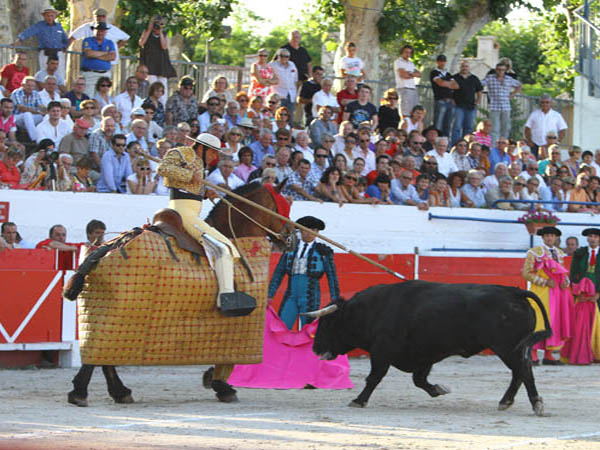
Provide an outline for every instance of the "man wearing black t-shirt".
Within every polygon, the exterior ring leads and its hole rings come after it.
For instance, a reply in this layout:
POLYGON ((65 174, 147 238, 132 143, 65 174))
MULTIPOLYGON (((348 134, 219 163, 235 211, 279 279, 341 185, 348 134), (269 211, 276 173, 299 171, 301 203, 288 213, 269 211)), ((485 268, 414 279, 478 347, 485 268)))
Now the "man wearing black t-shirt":
POLYGON ((462 60, 459 73, 455 74, 453 78, 458 85, 458 89, 454 91, 455 109, 455 118, 452 133, 451 146, 465 135, 473 132, 477 110, 477 105, 481 99, 483 87, 478 77, 470 73, 469 63, 462 60))
POLYGON ((434 96, 434 126, 440 131, 440 136, 450 136, 452 122, 454 115, 454 107, 453 90, 458 89, 458 85, 449 72, 445 70, 445 67, 447 59, 445 55, 439 55, 436 60, 437 68, 432 70, 430 74, 430 80, 432 85, 434 96))
POLYGON ((298 102, 304 105, 305 117, 305 124, 308 125, 312 122, 313 118, 312 111, 312 98, 316 92, 321 91, 321 83, 324 73, 324 69, 320 66, 315 66, 312 70, 312 78, 304 82, 300 91, 298 102))
POLYGON ((344 112, 342 120, 350 120, 355 128, 357 130, 362 122, 369 121, 371 130, 376 130, 378 123, 377 108, 371 103, 369 101, 371 93, 371 89, 367 84, 362 84, 358 92, 358 100, 352 102, 347 105, 344 112))
MULTIPOLYGON (((296 87, 297 91, 300 92, 300 87, 309 77, 312 73, 312 69, 311 58, 306 49, 300 45, 301 39, 301 35, 299 31, 295 30, 290 33, 290 39, 288 43, 282 47, 288 50, 290 54, 290 59, 295 65, 298 71, 298 81, 296 87)), ((293 121, 299 123, 302 119, 302 108, 295 108, 293 121)))

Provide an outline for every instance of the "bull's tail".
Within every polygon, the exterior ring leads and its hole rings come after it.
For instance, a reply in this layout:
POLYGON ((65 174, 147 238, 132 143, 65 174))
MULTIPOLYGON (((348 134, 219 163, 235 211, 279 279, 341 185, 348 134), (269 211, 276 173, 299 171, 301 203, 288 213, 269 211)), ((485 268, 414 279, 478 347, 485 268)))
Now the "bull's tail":
MULTIPOLYGON (((535 303, 540 310, 544 323, 544 330, 535 331, 524 338, 517 346, 517 348, 523 348, 528 359, 530 352, 530 347, 542 340, 547 339, 552 336, 552 330, 546 310, 538 296, 530 291, 521 291, 523 295, 524 300, 528 302, 529 306, 533 309, 533 307, 529 302, 529 298, 535 303)), ((534 315, 535 317, 535 310, 533 310, 534 315)))
POLYGON ((141 233, 144 229, 136 227, 132 230, 123 233, 117 237, 107 242, 89 254, 84 261, 78 268, 75 274, 67 282, 63 290, 63 297, 72 300, 76 300, 78 296, 84 287, 86 275, 95 268, 99 261, 110 251, 116 248, 121 248, 124 254, 123 246, 132 239, 141 233))

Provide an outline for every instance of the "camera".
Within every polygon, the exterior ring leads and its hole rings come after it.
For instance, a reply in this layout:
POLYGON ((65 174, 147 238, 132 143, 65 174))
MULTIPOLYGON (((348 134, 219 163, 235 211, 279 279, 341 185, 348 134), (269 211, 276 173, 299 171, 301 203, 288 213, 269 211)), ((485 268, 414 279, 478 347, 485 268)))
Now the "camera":
POLYGON ((153 29, 155 30, 159 30, 161 27, 163 18, 160 16, 156 16, 154 19, 153 25, 153 29))
POLYGON ((46 153, 45 155, 42 159, 43 162, 47 164, 53 164, 57 162, 59 156, 58 152, 52 151, 54 152, 46 153))

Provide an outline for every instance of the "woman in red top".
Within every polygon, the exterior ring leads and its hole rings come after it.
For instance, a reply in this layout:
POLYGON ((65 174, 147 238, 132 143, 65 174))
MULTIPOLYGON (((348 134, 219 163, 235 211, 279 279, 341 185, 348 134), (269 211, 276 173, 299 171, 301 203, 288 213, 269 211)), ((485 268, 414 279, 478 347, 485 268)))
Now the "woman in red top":
POLYGON ((15 165, 22 159, 19 152, 13 150, 9 150, 6 155, 3 161, 0 161, 0 183, 6 185, 12 188, 16 187, 20 182, 21 174, 19 170, 15 165))

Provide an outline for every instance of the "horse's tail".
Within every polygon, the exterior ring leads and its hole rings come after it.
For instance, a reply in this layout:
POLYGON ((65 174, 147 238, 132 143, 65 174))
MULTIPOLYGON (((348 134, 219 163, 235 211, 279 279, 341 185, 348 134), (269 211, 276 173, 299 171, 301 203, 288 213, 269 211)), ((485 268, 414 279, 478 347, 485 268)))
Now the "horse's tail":
POLYGON ((127 257, 122 247, 145 230, 137 227, 121 234, 115 238, 105 243, 89 254, 78 268, 76 272, 67 282, 63 290, 63 297, 72 300, 76 300, 78 296, 83 289, 86 275, 95 268, 98 263, 107 253, 116 248, 121 248, 124 258, 127 257))

